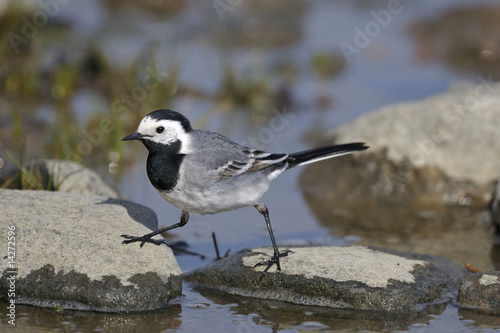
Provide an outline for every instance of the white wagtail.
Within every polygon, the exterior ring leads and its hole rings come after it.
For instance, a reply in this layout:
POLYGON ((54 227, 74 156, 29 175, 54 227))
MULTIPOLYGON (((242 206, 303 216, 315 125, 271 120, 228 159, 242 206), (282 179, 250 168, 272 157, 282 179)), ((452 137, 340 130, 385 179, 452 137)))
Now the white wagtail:
POLYGON ((247 206, 254 206, 264 217, 275 253, 269 260, 256 264, 267 266, 262 274, 261 279, 274 264, 281 270, 279 258, 287 255, 289 251, 279 252, 272 230, 267 207, 259 201, 267 190, 271 181, 290 168, 367 149, 364 143, 351 143, 317 148, 291 154, 279 153, 270 153, 240 145, 220 134, 210 131, 193 129, 188 119, 178 112, 163 109, 152 112, 143 118, 136 132, 123 138, 122 141, 140 140, 149 151, 147 162, 147 174, 153 186, 165 200, 182 210, 180 222, 140 237, 124 235, 124 244, 141 241, 140 248, 147 242, 159 245, 167 242, 151 238, 156 235, 172 229, 184 226, 188 222, 190 213, 211 214, 238 209, 247 206))

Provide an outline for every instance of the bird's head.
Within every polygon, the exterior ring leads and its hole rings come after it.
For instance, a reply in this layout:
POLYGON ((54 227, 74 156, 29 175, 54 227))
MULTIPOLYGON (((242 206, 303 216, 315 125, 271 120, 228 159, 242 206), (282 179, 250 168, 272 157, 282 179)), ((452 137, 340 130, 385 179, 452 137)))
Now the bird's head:
POLYGON ((145 116, 140 123, 137 131, 123 138, 122 141, 137 140, 141 141, 149 150, 151 146, 169 146, 180 141, 181 145, 185 148, 189 141, 189 134, 192 130, 189 120, 181 114, 172 110, 161 109, 152 112, 145 116))

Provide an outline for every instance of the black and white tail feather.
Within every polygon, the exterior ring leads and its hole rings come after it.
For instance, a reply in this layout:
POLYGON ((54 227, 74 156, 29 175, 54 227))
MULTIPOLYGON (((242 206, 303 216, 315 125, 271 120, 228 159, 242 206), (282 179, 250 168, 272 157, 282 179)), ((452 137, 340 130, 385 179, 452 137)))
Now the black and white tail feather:
POLYGON ((264 151, 252 149, 243 149, 243 153, 246 154, 247 160, 245 161, 233 160, 224 165, 219 168, 219 175, 220 179, 225 179, 267 169, 271 169, 268 171, 282 171, 272 176, 273 180, 278 175, 291 168, 316 162, 340 156, 367 149, 364 143, 351 143, 322 147, 294 153, 290 154, 278 153, 269 153, 264 151))
POLYGON ((344 144, 315 148, 308 150, 290 154, 288 159, 289 163, 289 168, 308 164, 332 158, 337 157, 348 154, 358 151, 366 150, 368 147, 363 143, 347 143, 349 144, 344 144))

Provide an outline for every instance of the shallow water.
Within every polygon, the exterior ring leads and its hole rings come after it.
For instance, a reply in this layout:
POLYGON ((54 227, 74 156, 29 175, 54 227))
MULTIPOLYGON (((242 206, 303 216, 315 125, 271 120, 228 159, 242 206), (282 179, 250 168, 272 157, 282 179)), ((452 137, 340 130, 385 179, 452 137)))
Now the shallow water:
MULTIPOLYGON (((388 8, 385 1, 295 3, 287 9, 288 23, 284 37, 276 37, 266 28, 269 21, 257 19, 247 12, 228 12, 222 22, 209 1, 206 5, 188 3, 188 9, 165 21, 131 10, 109 14, 98 1, 75 2, 63 7, 59 15, 70 18, 76 35, 92 39, 119 63, 133 58, 148 42, 158 45, 158 57, 174 58, 180 65, 180 79, 199 90, 216 91, 225 62, 229 60, 248 75, 265 72, 283 63, 293 63, 295 80, 289 88, 295 105, 290 116, 283 118, 281 108, 272 117, 278 126, 270 127, 269 123, 240 114, 224 115, 216 112, 212 117, 202 118, 213 106, 209 100, 179 97, 169 107, 185 113, 195 125, 220 132, 239 142, 252 142, 269 151, 290 152, 308 148, 324 132, 385 104, 422 98, 445 91, 456 80, 478 80, 478 72, 458 70, 441 59, 422 60, 417 57, 416 43, 408 32, 410 25, 424 18, 433 18, 458 7, 496 1, 402 1, 402 10, 371 39, 370 45, 360 51, 340 74, 326 80, 320 80, 312 74, 310 60, 316 51, 339 52, 339 42, 354 43, 354 27, 363 27, 374 19, 369 12, 388 8), (255 46, 257 41, 264 38, 280 46, 255 46), (231 31, 238 32, 246 38, 237 39, 231 31), (93 13, 89 15, 77 15, 82 12, 93 13)), ((6 323, 5 304, 0 304, 0 330, 83 332, 180 331, 292 332, 353 331, 493 332, 500 328, 500 318, 458 309, 451 304, 436 305, 418 313, 396 315, 377 312, 336 310, 257 300, 214 292, 184 283, 183 296, 164 309, 145 313, 117 314, 65 311, 17 306, 15 328, 6 323)), ((498 246, 487 224, 479 217, 473 223, 457 221, 435 228, 428 228, 429 233, 384 233, 378 228, 375 216, 371 228, 325 223, 303 197, 297 178, 304 169, 294 169, 279 177, 262 200, 269 208, 274 231, 279 245, 321 244, 340 245, 358 243, 444 256, 458 263, 470 262, 483 269, 498 269, 498 246)), ((263 218, 252 207, 212 216, 193 215, 188 225, 173 232, 171 241, 182 240, 187 242, 191 251, 205 255, 205 260, 189 255, 177 255, 182 271, 207 263, 216 258, 211 233, 215 232, 221 253, 233 253, 245 248, 271 245, 263 218)), ((146 151, 139 143, 123 143, 133 147, 137 162, 125 170, 124 180, 114 185, 132 201, 149 206, 157 213, 160 226, 178 222, 180 211, 163 201, 147 180, 145 169, 146 151)), ((80 117, 85 117, 92 94, 81 93, 75 101, 75 109, 80 117)), ((273 72, 268 80, 287 81, 273 72)))
POLYGON ((284 303, 233 296, 184 284, 184 295, 176 302, 164 309, 145 313, 137 313, 121 314, 50 310, 18 305, 15 327, 8 325, 2 314, 1 331, 36 332, 54 331, 71 332, 136 332, 140 331, 157 332, 196 332, 202 329, 208 332, 268 332, 272 331, 289 332, 305 331, 316 332, 336 331, 349 332, 371 331, 388 332, 495 332, 500 326, 500 318, 475 313, 458 309, 452 305, 445 304, 430 306, 425 310, 417 313, 397 314, 369 311, 358 311, 331 309, 316 307, 292 305, 284 303))

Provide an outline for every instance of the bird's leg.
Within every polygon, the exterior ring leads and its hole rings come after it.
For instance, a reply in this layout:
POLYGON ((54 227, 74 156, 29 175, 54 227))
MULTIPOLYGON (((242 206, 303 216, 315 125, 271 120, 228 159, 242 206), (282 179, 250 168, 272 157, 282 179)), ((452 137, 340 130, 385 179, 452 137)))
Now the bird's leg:
POLYGON ((274 251, 273 256, 268 260, 257 263, 254 267, 262 265, 266 265, 266 267, 262 273, 260 280, 265 276, 270 268, 271 268, 275 263, 279 272, 281 269, 279 258, 286 256, 293 251, 286 250, 286 251, 280 253, 276 244, 269 217, 269 213, 267 207, 261 203, 258 203, 254 205, 259 212, 264 216, 266 223, 267 228, 269 232, 274 251))
POLYGON ((189 212, 185 211, 182 211, 181 218, 180 222, 142 236, 136 236, 122 235, 120 236, 127 239, 122 242, 122 244, 127 244, 135 242, 141 242, 140 247, 142 248, 146 242, 152 243, 156 245, 161 245, 162 243, 168 246, 168 245, 164 239, 160 240, 152 239, 152 237, 159 234, 176 228, 184 226, 189 220, 189 212))

